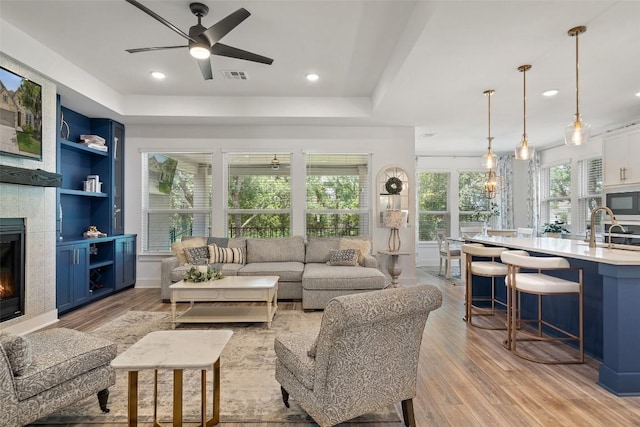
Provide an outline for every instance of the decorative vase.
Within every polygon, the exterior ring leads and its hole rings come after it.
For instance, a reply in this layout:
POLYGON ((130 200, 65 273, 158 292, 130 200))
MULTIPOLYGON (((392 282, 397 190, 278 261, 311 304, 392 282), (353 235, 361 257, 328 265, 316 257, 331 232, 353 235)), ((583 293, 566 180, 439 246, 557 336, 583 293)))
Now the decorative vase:
POLYGON ((555 238, 559 238, 561 237, 561 233, 550 232, 546 232, 545 235, 547 237, 555 238))

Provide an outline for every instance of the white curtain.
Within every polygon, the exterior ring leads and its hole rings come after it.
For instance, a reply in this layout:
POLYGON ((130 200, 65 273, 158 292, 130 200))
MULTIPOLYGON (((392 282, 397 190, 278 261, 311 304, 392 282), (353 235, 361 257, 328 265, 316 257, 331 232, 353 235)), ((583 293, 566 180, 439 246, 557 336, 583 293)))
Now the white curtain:
POLYGON ((498 228, 506 229, 510 229, 514 228, 513 199, 513 188, 512 184, 513 180, 513 157, 510 155, 498 155, 496 173, 501 179, 501 183, 499 195, 496 199, 500 211, 500 215, 497 219, 498 224, 498 228))
POLYGON ((539 213, 539 202, 540 196, 539 192, 540 170, 540 158, 537 149, 534 156, 529 162, 528 167, 528 182, 527 213, 527 227, 534 228, 534 236, 538 236, 539 213))

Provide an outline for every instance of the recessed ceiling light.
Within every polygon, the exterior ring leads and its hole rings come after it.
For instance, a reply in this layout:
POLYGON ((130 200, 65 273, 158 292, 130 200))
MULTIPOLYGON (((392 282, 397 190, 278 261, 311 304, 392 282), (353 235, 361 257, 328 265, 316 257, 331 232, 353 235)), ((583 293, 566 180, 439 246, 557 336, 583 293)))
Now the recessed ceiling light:
POLYGON ((638 92, 634 95, 637 97, 640 97, 640 92, 638 92))
POLYGON ((319 79, 319 75, 315 73, 309 73, 305 76, 308 81, 316 81, 319 79))
POLYGON ((161 80, 167 77, 166 76, 164 73, 157 71, 152 71, 150 75, 156 79, 161 80))
POLYGON ((557 95, 559 91, 555 89, 550 89, 552 90, 547 90, 542 93, 543 96, 547 97, 551 97, 557 95))

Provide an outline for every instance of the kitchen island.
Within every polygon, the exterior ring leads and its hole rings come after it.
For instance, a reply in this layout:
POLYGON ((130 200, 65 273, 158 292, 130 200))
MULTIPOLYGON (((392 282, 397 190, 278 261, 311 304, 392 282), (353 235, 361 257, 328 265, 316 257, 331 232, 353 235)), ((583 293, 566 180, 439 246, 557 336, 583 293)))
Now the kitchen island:
MULTIPOLYGON (((581 267, 584 271, 584 318, 585 352, 593 357, 602 361, 599 371, 598 384, 619 396, 640 396, 640 251, 613 249, 602 247, 591 248, 584 241, 541 237, 527 238, 492 236, 476 236, 466 239, 472 242, 528 251, 532 256, 559 256, 568 259, 572 267, 581 267)), ((568 306, 554 306, 554 321, 569 322, 571 318, 575 318, 575 305, 568 306)))

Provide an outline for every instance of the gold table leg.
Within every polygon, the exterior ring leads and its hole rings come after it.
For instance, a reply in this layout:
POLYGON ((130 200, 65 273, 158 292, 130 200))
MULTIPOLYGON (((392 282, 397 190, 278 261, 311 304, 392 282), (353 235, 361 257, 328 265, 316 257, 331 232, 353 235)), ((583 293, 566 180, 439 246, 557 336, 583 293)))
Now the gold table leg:
POLYGON ((183 369, 174 369, 174 379, 173 414, 173 427, 182 427, 182 415, 183 381, 183 369))
POLYGON ((129 371, 128 376, 128 425, 131 427, 137 426, 138 416, 138 371, 129 371))
MULTIPOLYGON (((220 358, 213 364, 213 379, 212 402, 213 416, 208 420, 206 419, 207 415, 206 407, 207 401, 207 369, 201 370, 201 414, 202 426, 210 427, 218 424, 220 419, 220 358)), ((183 379, 183 369, 174 369, 173 412, 173 427, 182 427, 183 379)), ((129 371, 129 426, 137 426, 137 395, 138 371, 129 371)), ((154 371, 154 427, 162 427, 162 424, 158 421, 157 416, 158 380, 158 371, 154 371)))

